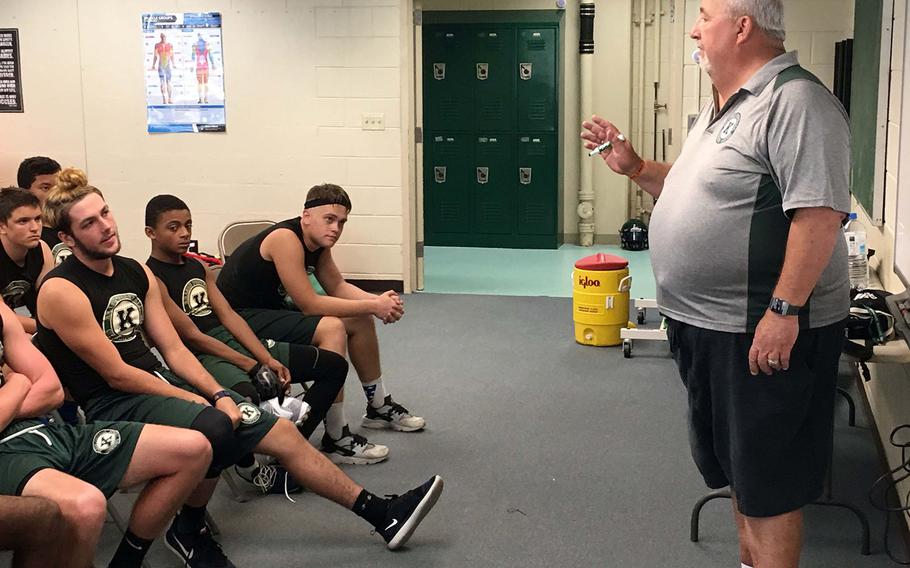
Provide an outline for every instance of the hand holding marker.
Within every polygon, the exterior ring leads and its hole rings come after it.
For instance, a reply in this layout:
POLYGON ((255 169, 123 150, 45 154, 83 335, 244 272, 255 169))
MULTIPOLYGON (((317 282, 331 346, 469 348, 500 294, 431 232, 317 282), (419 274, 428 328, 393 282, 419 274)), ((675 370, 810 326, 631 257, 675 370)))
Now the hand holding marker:
MULTIPOLYGON (((589 152, 589 157, 595 156, 612 147, 612 142, 607 141, 599 145, 589 152)), ((616 138, 620 141, 625 141, 625 138, 623 134, 618 134, 616 138)))

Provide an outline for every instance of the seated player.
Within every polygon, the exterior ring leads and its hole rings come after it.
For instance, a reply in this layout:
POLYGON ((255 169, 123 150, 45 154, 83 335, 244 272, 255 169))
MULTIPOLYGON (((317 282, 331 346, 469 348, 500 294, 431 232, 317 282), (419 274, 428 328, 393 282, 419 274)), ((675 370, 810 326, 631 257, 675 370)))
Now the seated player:
MULTIPOLYGON (((270 369, 281 378, 283 391, 291 383, 313 382, 303 399, 312 409, 298 429, 307 439, 322 420, 343 385, 348 369, 347 361, 338 354, 311 346, 260 340, 241 317, 233 311, 216 286, 214 273, 196 259, 185 257, 192 234, 192 220, 188 205, 173 195, 159 195, 150 200, 146 208, 145 231, 151 242, 151 254, 146 264, 158 280, 166 310, 180 337, 219 383, 259 405, 260 397, 251 379, 257 377, 263 367, 270 369)), ((269 492, 284 472, 253 472, 254 465, 248 461, 238 463, 237 472, 247 480, 256 479, 261 489, 269 492), (262 484, 267 481, 271 482, 268 488, 262 484)))
POLYGON ((211 461, 211 448, 204 436, 195 431, 127 422, 97 422, 87 425, 73 426, 48 421, 44 417, 64 400, 61 385, 49 361, 35 348, 10 309, 0 302, 0 333, 4 371, 0 388, 0 495, 46 498, 57 505, 63 520, 62 531, 44 534, 43 541, 55 541, 60 557, 43 566, 69 566, 81 568, 92 565, 96 547, 106 515, 106 500, 118 489, 146 483, 133 508, 129 526, 111 562, 112 567, 140 566, 152 540, 160 535, 181 504, 202 478, 211 461))
POLYGON ((44 276, 53 266, 50 248, 41 240, 42 214, 38 200, 34 195, 19 188, 9 187, 0 190, 0 294, 7 306, 14 310, 23 307, 27 308, 32 317, 21 314, 16 314, 25 331, 30 334, 35 333, 36 325, 33 318, 36 309, 37 289, 44 276))
MULTIPOLYGON (((53 187, 57 174, 61 169, 59 163, 50 158, 42 156, 26 158, 18 167, 17 180, 18 186, 29 191, 38 199, 42 210, 48 194, 53 187)), ((72 253, 60 240, 55 229, 45 224, 41 231, 41 239, 50 247, 54 265, 58 264, 72 253)))
MULTIPOLYGON (((217 284, 231 305, 258 335, 292 343, 309 343, 344 355, 349 348, 351 361, 357 372, 368 401, 362 425, 369 428, 389 428, 407 433, 425 428, 425 419, 413 415, 388 394, 381 375, 378 341, 372 315, 387 324, 397 322, 404 314, 403 304, 397 292, 389 291, 377 296, 366 292, 344 280, 333 259, 331 249, 340 237, 351 208, 351 202, 346 192, 337 185, 325 184, 309 189, 302 216, 282 221, 246 241, 231 254, 218 277, 217 284), (318 295, 308 279, 312 272, 328 295, 318 295), (287 309, 287 296, 299 310, 287 309)), ((351 434, 342 410, 342 396, 328 412, 322 448, 332 460, 341 463, 369 463, 370 448, 365 438, 351 434)))
POLYGON ((155 277, 137 261, 116 255, 121 248, 116 222, 99 189, 88 185, 83 171, 69 169, 62 171, 46 205, 46 214, 74 255, 48 274, 38 294, 38 344, 64 376, 67 386, 91 420, 131 420, 175 426, 201 431, 213 446, 213 460, 205 481, 192 493, 166 535, 167 544, 187 566, 233 566, 204 525, 205 507, 215 488, 219 472, 253 451, 278 458, 295 478, 317 493, 351 510, 369 522, 393 550, 405 543, 442 492, 443 480, 437 476, 400 497, 386 499, 375 496, 353 482, 305 440, 291 422, 262 411, 235 392, 222 388, 182 343, 168 318, 155 277), (156 347, 169 368, 163 367, 143 339, 156 347))

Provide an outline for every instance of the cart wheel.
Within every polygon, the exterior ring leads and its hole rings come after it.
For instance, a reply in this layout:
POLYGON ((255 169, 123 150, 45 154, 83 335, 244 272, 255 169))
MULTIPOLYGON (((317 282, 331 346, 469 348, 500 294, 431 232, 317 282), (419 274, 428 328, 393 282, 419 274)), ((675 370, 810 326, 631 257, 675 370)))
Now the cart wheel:
POLYGON ((645 308, 638 308, 637 311, 637 320, 638 324, 644 324, 646 321, 646 312, 645 308))
POLYGON ((632 344, 631 339, 624 339, 622 345, 623 354, 624 358, 631 358, 632 344))

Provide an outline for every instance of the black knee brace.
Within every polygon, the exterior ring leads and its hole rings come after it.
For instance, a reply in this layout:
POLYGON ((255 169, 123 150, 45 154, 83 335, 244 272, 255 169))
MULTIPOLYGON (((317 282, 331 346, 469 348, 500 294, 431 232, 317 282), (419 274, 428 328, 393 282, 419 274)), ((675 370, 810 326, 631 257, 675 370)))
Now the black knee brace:
POLYGON ((213 407, 205 407, 190 425, 190 429, 201 432, 210 442, 213 452, 212 462, 205 478, 216 478, 224 468, 228 467, 232 463, 225 463, 228 456, 232 455, 232 448, 235 443, 233 425, 227 415, 213 407))
POLYGON ((291 344, 289 354, 290 369, 294 382, 302 382, 313 381, 313 385, 307 392, 304 399, 311 407, 310 415, 304 423, 299 428, 302 435, 308 438, 325 416, 329 408, 343 387, 348 370, 348 363, 345 358, 336 353, 306 345, 291 344))
POLYGON ((246 381, 237 384, 232 387, 233 391, 248 399, 253 404, 257 406, 260 404, 261 400, 259 395, 255 387, 251 382, 246 381))

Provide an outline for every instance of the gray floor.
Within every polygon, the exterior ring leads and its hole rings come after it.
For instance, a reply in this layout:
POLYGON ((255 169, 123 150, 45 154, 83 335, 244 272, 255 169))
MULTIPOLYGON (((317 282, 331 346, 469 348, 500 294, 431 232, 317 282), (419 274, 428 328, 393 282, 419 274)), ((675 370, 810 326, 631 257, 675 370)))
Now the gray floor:
MULTIPOLYGON (((405 550, 391 554, 361 519, 309 493, 298 497, 296 505, 276 495, 237 505, 221 487, 210 508, 222 528, 224 548, 238 566, 538 567, 589 566, 630 567, 739 567, 727 502, 717 501, 705 507, 701 543, 688 541, 689 510, 704 488, 688 454, 683 390, 664 344, 636 344, 634 359, 624 361, 618 349, 582 347, 572 341, 570 299, 423 294, 406 297, 407 316, 397 325, 380 328, 385 374, 397 398, 428 418, 429 429, 421 434, 379 433, 374 438, 391 446, 393 455, 386 464, 347 468, 352 477, 377 493, 400 492, 439 472, 446 480, 445 493, 405 550)), ((803 567, 863 567, 892 565, 881 552, 883 517, 870 511, 873 528, 873 556, 859 556, 859 525, 848 513, 811 507, 807 512, 807 542, 803 567)), ((864 493, 880 468, 868 428, 848 428, 842 406, 838 408, 835 493, 869 510, 864 493)), ((158 542, 149 556, 155 567, 178 566, 175 558, 158 542)), ((111 525, 105 531, 98 559, 110 558, 119 536, 111 525)), ((348 414, 355 417, 363 399, 355 385, 349 385, 348 414)), ((128 504, 118 495, 121 509, 128 504)))

